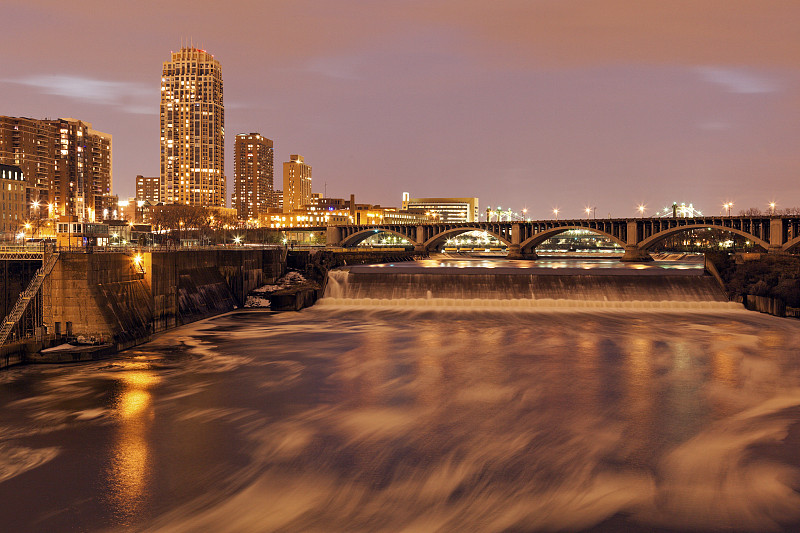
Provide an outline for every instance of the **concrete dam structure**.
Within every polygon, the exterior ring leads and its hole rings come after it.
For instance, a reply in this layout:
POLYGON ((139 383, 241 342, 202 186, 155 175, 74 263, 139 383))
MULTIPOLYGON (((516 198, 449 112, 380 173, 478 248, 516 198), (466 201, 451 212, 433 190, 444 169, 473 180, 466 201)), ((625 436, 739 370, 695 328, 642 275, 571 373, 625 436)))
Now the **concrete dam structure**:
POLYGON ((650 270, 621 269, 597 271, 574 268, 467 268, 463 266, 376 268, 355 266, 331 271, 321 304, 364 307, 479 308, 549 309, 555 307, 565 308, 652 309, 741 309, 741 305, 729 302, 718 281, 698 268, 687 270, 654 269, 650 270))
MULTIPOLYGON (((97 252, 93 253, 62 251, 51 255, 47 271, 25 276, 32 284, 40 277, 38 289, 24 302, 26 307, 17 327, 22 328, 33 319, 36 327, 15 332, 3 348, 5 352, 23 349, 13 346, 15 337, 23 337, 26 352, 41 350, 42 342, 33 342, 31 338, 42 339, 82 337, 123 349, 148 340, 152 334, 241 307, 250 291, 261 285, 273 282, 285 272, 285 249, 225 248, 200 250, 144 252, 137 254, 118 252, 97 252)), ((17 305, 27 298, 23 291, 17 305)))

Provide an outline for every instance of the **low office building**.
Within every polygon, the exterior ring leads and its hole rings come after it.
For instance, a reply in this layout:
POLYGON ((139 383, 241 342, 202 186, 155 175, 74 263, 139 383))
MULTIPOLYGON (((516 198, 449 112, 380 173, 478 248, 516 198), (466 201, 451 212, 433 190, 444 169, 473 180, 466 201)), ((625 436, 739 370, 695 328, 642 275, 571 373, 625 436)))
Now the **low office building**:
POLYGON ((96 223, 69 221, 59 221, 56 225, 56 236, 58 245, 63 247, 78 248, 89 246, 105 246, 109 244, 109 225, 102 223, 96 223))
POLYGON ((411 198, 408 192, 403 192, 402 208, 406 211, 420 211, 424 213, 434 215, 438 221, 459 223, 462 222, 473 222, 479 220, 479 203, 477 197, 469 198, 411 198))
POLYGON ((261 227, 282 228, 317 227, 331 225, 341 225, 404 224, 414 224, 430 222, 435 220, 430 214, 402 211, 392 207, 383 207, 379 205, 361 204, 352 203, 342 199, 323 199, 320 205, 309 205, 303 209, 295 210, 289 213, 273 212, 262 214, 259 221, 261 227))

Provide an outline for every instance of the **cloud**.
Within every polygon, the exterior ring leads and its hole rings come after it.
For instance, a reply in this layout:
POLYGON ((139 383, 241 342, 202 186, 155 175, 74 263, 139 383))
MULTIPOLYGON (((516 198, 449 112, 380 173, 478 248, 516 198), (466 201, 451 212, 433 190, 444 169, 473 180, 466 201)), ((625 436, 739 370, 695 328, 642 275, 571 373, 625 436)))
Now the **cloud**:
POLYGON ((17 84, 33 88, 44 94, 62 97, 87 103, 118 107, 126 112, 134 114, 158 114, 158 85, 139 83, 103 80, 86 77, 67 75, 34 75, 20 78, 3 80, 4 82, 17 84))
POLYGON ((738 94, 755 94, 774 93, 780 91, 781 87, 777 83, 772 80, 754 75, 741 70, 717 67, 700 67, 695 70, 704 81, 720 85, 728 92, 738 94))

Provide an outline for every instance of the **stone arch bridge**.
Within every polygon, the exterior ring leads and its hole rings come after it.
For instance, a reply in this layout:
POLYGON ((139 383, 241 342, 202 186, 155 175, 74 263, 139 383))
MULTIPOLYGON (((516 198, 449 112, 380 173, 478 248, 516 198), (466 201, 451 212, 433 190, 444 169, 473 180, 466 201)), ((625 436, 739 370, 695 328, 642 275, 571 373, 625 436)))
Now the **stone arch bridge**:
POLYGON ((352 247, 376 233, 385 232, 397 235, 410 241, 418 252, 435 251, 441 248, 447 239, 471 231, 485 231, 507 245, 509 258, 535 258, 535 248, 544 241, 568 230, 583 229, 607 237, 624 248, 623 261, 641 261, 651 259, 647 251, 656 244, 669 236, 697 229, 713 229, 725 231, 744 237, 770 253, 786 252, 800 244, 800 216, 718 216, 713 217, 671 218, 599 219, 548 220, 524 222, 488 222, 401 224, 347 225, 330 226, 326 228, 328 246, 352 247))

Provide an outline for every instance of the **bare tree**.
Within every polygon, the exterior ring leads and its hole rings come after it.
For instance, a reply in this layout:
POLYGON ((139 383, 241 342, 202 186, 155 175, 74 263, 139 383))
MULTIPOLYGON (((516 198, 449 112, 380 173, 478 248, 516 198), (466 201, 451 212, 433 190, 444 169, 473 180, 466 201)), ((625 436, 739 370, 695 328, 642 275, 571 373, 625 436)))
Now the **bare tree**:
POLYGON ((739 213, 740 216, 760 216, 763 214, 761 210, 761 209, 755 207, 751 207, 745 210, 740 210, 739 213))

